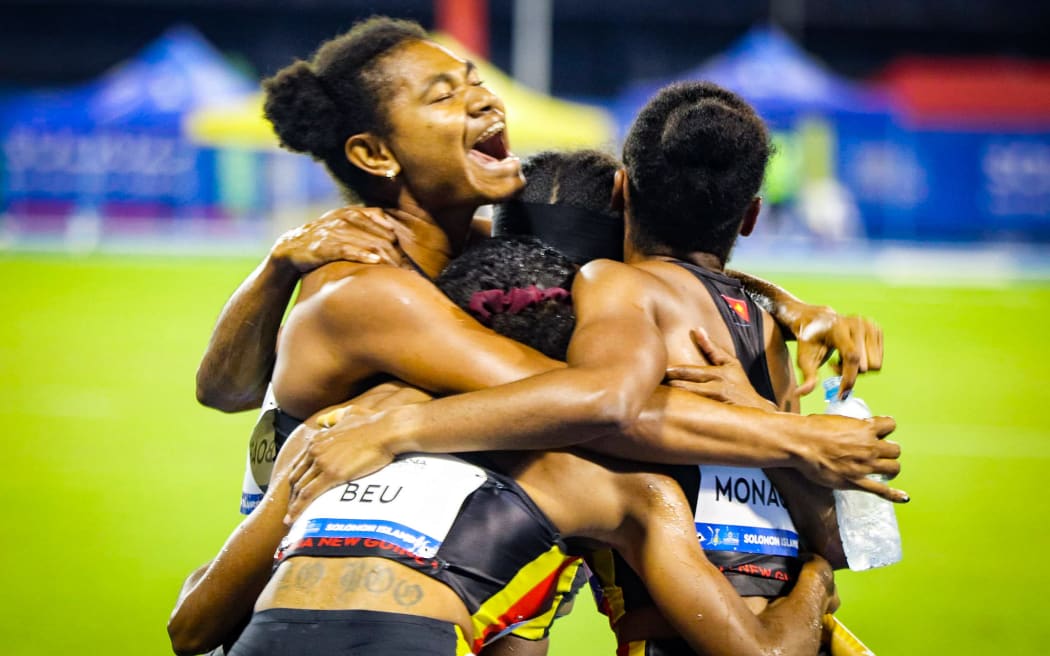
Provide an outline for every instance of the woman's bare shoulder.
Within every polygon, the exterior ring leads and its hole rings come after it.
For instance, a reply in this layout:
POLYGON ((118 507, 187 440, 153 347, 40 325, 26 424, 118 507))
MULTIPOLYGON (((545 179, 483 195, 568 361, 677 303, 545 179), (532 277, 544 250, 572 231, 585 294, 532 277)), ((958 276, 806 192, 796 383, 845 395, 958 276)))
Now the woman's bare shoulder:
POLYGON ((372 317, 384 317, 388 319, 410 315, 418 315, 436 304, 444 306, 451 303, 429 280, 415 272, 386 265, 352 265, 339 272, 342 276, 333 278, 297 305, 294 314, 341 324, 347 319, 355 323, 372 317))

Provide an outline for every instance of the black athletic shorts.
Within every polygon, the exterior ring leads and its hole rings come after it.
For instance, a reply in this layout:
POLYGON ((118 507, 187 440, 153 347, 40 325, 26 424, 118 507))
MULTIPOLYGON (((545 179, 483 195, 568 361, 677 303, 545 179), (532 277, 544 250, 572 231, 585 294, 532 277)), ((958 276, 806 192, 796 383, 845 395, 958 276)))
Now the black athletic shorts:
POLYGON ((312 654, 328 654, 344 656, 457 656, 457 635, 453 624, 434 619, 393 613, 359 610, 314 610, 274 608, 255 613, 240 637, 228 652, 229 656, 266 656, 312 654))

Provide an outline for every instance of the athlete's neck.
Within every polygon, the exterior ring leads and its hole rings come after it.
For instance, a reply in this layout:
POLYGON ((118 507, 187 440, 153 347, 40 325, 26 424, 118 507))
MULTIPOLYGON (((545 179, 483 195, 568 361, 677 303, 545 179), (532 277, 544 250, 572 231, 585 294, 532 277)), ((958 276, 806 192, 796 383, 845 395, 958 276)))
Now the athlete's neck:
POLYGON ((624 243, 624 262, 630 264, 639 264, 646 261, 678 260, 693 264, 710 270, 723 271, 725 266, 725 261, 720 257, 712 253, 697 251, 685 251, 666 244, 647 248, 640 248, 634 238, 636 233, 629 192, 624 197, 625 238, 624 243))
POLYGON ((677 251, 669 247, 650 249, 644 252, 629 242, 625 246, 625 262, 629 264, 637 264, 647 261, 657 261, 678 260, 693 264, 709 270, 724 271, 724 261, 719 257, 711 253, 697 251, 685 252, 677 251))
POLYGON ((440 274, 449 261, 462 252, 468 236, 475 208, 461 209, 431 214, 410 199, 402 199, 399 209, 388 212, 398 223, 398 244, 405 254, 428 276, 433 278, 440 274))

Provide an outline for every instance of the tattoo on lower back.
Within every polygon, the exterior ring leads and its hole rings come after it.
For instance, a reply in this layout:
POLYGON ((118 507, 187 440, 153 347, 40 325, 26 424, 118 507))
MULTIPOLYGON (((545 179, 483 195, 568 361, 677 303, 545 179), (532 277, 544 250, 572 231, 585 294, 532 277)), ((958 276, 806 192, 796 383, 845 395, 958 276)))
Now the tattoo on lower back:
POLYGON ((376 566, 369 571, 365 578, 364 584, 366 589, 374 593, 382 593, 388 591, 393 585, 395 576, 388 567, 380 566, 376 566))
POLYGON ((409 583, 403 580, 399 580, 393 592, 394 599, 399 605, 409 607, 414 605, 422 599, 423 593, 421 586, 409 583))
MULTIPOLYGON (((338 579, 339 594, 343 596, 349 595, 363 588, 369 592, 378 595, 389 593, 397 604, 406 608, 418 604, 425 597, 425 591, 422 586, 398 575, 399 569, 380 564, 366 564, 354 559, 346 559, 338 579)), ((309 592, 322 580, 329 571, 323 561, 294 563, 279 584, 279 591, 293 586, 301 592, 309 592)), ((334 573, 340 570, 330 570, 334 573)))
POLYGON ((320 581, 324 574, 325 570, 324 565, 319 562, 308 562, 303 564, 296 570, 294 579, 295 587, 301 591, 307 591, 311 589, 320 581))
POLYGON ((351 560, 346 563, 343 574, 340 578, 340 585, 342 594, 348 594, 356 590, 360 587, 361 583, 363 564, 358 561, 351 560))

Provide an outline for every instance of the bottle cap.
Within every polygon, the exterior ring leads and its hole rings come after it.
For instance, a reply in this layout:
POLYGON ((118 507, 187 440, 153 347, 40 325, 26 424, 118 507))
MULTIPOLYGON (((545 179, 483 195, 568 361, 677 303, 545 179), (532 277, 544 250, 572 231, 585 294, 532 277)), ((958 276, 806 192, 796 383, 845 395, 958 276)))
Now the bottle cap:
POLYGON ((823 381, 824 395, 826 402, 831 402, 837 400, 839 395, 841 380, 841 376, 834 376, 828 378, 823 381))

